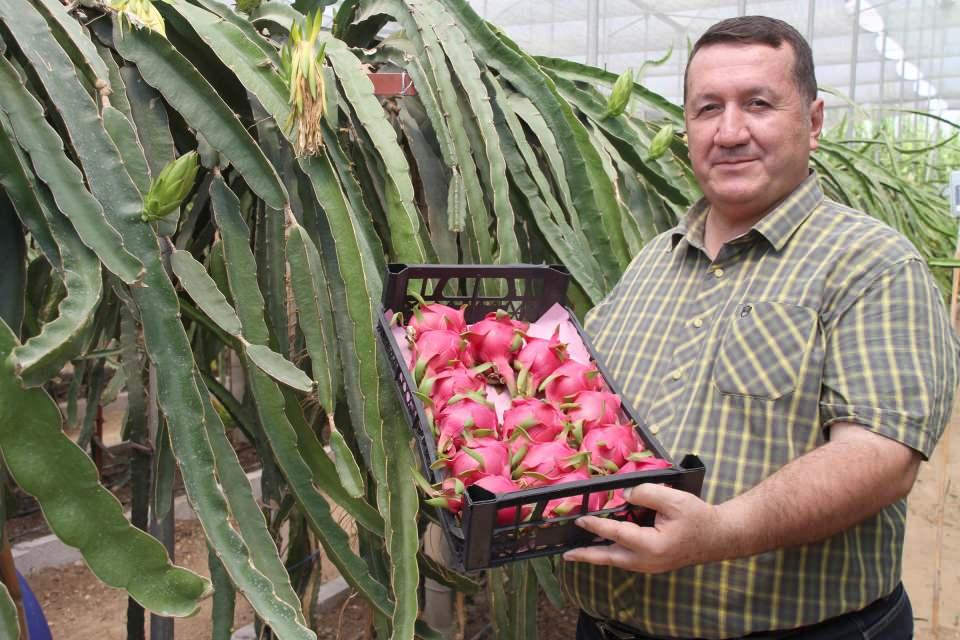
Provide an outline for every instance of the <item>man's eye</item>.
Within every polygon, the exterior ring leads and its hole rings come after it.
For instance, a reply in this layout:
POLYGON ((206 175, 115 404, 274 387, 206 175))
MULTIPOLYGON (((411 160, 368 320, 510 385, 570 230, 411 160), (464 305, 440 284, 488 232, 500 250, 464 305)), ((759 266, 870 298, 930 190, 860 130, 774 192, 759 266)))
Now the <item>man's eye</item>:
POLYGON ((749 101, 749 106, 755 108, 763 108, 769 106, 769 103, 762 99, 756 98, 749 101))
POLYGON ((699 111, 701 113, 708 113, 717 111, 719 109, 719 105, 715 104, 708 104, 701 107, 699 111))

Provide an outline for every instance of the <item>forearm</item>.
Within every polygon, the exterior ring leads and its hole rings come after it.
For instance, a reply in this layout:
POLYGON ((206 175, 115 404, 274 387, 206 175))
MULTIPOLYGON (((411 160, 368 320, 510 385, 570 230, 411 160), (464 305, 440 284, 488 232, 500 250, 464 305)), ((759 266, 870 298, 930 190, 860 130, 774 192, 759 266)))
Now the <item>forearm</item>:
POLYGON ((820 541, 843 531, 868 518, 907 494, 915 479, 919 464, 919 455, 905 446, 854 425, 840 423, 833 426, 831 441, 790 463, 747 492, 716 507, 721 530, 714 554, 717 560, 751 556, 771 550, 820 541))

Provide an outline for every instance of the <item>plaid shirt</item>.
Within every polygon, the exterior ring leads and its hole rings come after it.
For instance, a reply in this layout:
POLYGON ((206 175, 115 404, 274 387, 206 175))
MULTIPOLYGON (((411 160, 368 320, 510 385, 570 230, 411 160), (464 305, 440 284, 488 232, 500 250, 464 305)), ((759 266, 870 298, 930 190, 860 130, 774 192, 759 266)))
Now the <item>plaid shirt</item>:
MULTIPOLYGON (((830 423, 854 422, 929 456, 947 421, 957 383, 958 348, 939 294, 921 257, 906 239, 875 219, 825 199, 813 173, 791 195, 742 236, 725 244, 712 262, 702 248, 708 204, 700 201, 677 227, 655 238, 636 256, 611 294, 588 315, 585 326, 597 351, 637 414, 673 455, 696 452, 708 468, 702 496, 710 504, 722 503, 748 490, 792 460, 823 444, 830 423)), ((899 583, 906 505, 902 499, 868 520, 823 542, 655 575, 561 562, 564 585, 571 598, 593 617, 616 620, 658 637, 725 638, 810 624, 860 608, 889 593, 899 583)))

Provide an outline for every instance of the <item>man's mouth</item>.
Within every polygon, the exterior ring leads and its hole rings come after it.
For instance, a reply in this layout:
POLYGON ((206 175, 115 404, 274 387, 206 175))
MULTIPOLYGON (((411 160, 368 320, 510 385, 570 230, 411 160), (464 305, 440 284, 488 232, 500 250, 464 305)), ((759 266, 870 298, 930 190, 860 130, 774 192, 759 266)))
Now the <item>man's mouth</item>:
POLYGON ((744 157, 744 158, 736 157, 738 158, 725 158, 714 161, 714 165, 718 165, 735 166, 739 165, 746 164, 755 160, 755 158, 744 157))

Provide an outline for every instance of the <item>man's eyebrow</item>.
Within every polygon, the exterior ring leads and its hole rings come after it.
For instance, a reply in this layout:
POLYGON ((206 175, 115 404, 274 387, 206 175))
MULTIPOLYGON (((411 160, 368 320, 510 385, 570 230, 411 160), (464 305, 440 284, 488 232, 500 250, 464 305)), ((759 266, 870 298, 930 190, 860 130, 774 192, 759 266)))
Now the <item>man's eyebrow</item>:
MULTIPOLYGON (((739 93, 740 96, 751 96, 760 95, 774 97, 779 95, 774 89, 767 85, 756 85, 742 90, 739 93)), ((717 100, 721 99, 721 95, 715 91, 708 91, 701 93, 695 93, 690 96, 690 101, 702 101, 717 100)))

